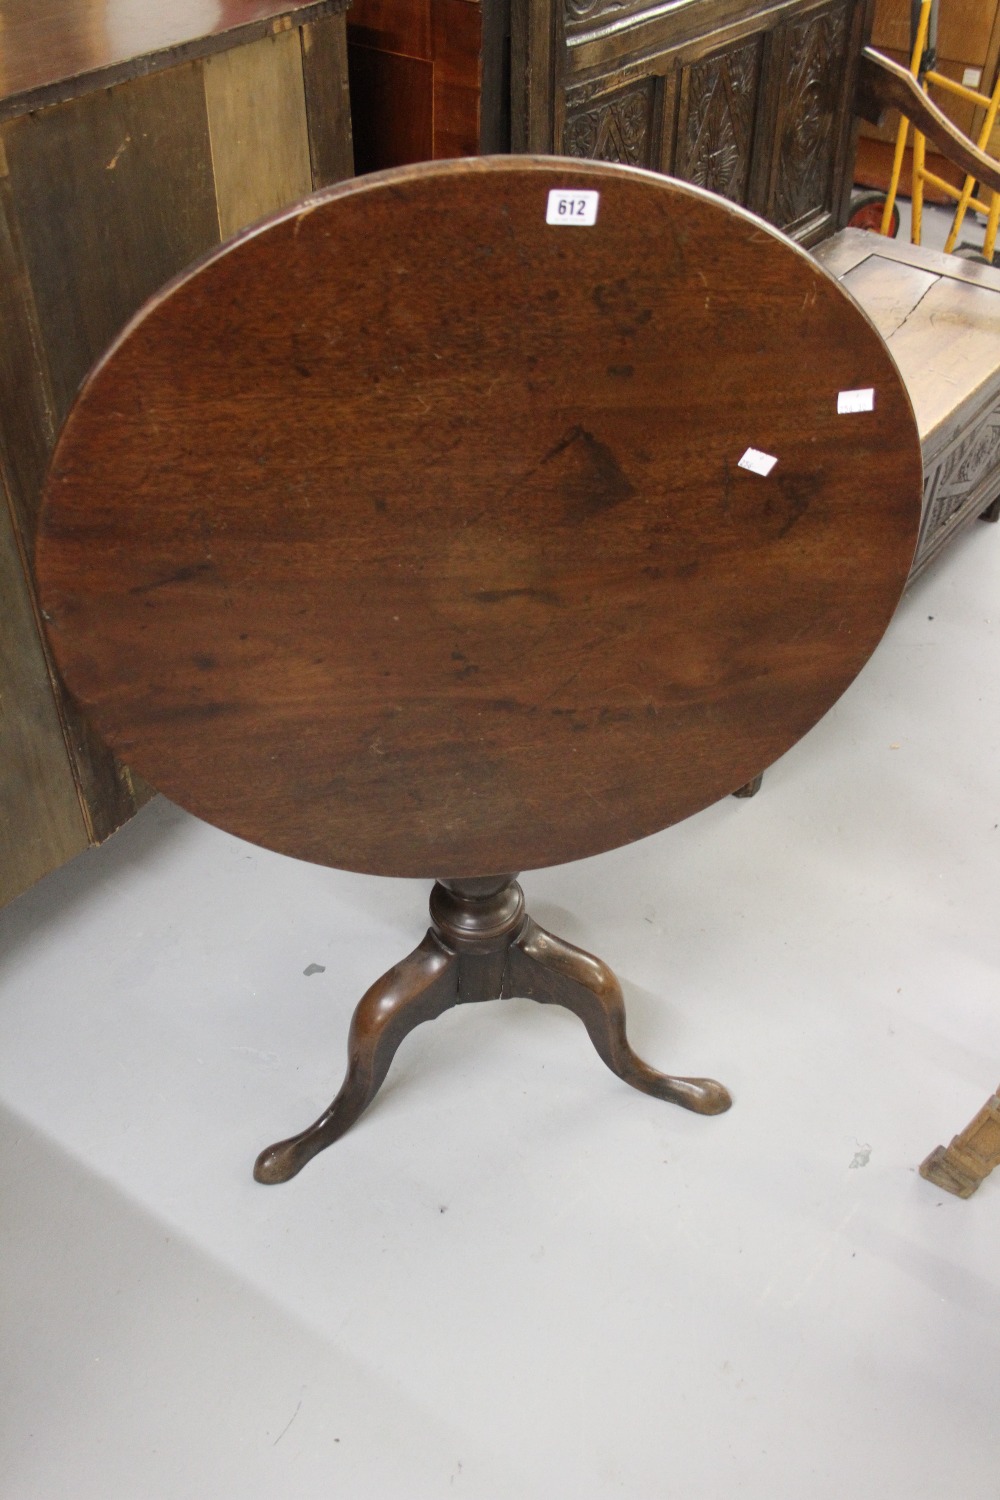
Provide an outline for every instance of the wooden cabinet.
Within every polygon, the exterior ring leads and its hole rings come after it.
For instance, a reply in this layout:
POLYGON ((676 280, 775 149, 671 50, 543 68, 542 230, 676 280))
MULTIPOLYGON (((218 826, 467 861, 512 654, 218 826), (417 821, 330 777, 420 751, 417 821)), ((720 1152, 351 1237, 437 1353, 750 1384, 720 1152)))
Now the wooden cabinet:
POLYGON ((774 0, 770 5, 737 0, 677 0, 667 5, 639 0, 408 0, 356 0, 348 21, 358 159, 371 168, 434 156, 509 148, 630 163, 669 173, 706 187, 758 212, 805 243, 814 243, 843 222, 850 185, 856 67, 868 20, 868 0, 774 0), (464 19, 458 30, 435 23, 447 4, 464 19), (447 90, 445 81, 462 73, 464 94, 447 90))
POLYGON ((194 36, 177 22, 178 7, 125 5, 116 0, 0 0, 0 720, 0 903, 118 827, 146 794, 96 739, 62 691, 49 661, 31 579, 33 534, 43 476, 54 440, 81 378, 142 301, 190 261, 245 224, 352 170, 343 9, 347 0, 283 6, 260 0, 216 0, 207 7, 180 7, 186 18, 205 10, 215 22, 194 36))

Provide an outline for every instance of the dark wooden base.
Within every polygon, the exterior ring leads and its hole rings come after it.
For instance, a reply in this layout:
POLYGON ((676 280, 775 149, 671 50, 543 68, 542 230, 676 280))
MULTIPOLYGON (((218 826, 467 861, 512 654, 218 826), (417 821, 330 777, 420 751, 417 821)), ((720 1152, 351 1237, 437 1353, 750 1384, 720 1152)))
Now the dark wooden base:
POLYGON ((618 980, 602 961, 544 931, 526 915, 522 890, 513 876, 438 881, 430 897, 431 927, 418 947, 367 990, 354 1013, 349 1037, 347 1073, 340 1091, 328 1109, 308 1129, 261 1152, 253 1172, 258 1183, 278 1183, 295 1176, 312 1157, 343 1135, 373 1100, 404 1037, 420 1023, 435 1018, 456 1004, 517 996, 565 1006, 582 1020, 600 1057, 613 1072, 638 1090, 706 1115, 728 1110, 732 1097, 722 1085, 709 1079, 670 1077, 653 1069, 635 1054, 627 1040, 624 1004, 618 980))

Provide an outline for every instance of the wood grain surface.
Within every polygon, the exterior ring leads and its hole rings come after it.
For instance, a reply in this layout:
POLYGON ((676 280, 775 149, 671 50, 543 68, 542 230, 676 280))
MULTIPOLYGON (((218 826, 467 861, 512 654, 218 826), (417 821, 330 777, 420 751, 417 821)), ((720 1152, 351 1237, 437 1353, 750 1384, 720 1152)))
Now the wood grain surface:
POLYGON ((99 87, 112 85, 196 57, 200 57, 346 9, 347 0, 315 0, 311 3, 276 3, 272 0, 187 0, 183 3, 121 5, 112 0, 0 0, 0 119, 53 104, 99 87))
POLYGON ((0 679, 0 841, 12 854, 0 861, 0 903, 5 903, 52 867, 79 852, 86 842, 87 832, 73 780, 64 773, 65 755, 62 728, 50 688, 46 661, 35 620, 3 481, 0 475, 0 597, 4 602, 0 679))
POLYGON ((48 361, 56 421, 61 422, 84 376, 137 309, 179 268, 219 242, 219 230, 206 118, 205 90, 198 64, 136 80, 129 88, 89 93, 43 114, 22 116, 5 127, 5 151, 22 242, 22 254, 43 344, 53 351, 48 361))
POLYGON ((221 240, 228 238, 247 225, 302 197, 313 188, 300 36, 297 30, 291 30, 204 59, 203 82, 221 240))
POLYGON ((906 580, 920 513, 921 452, 909 400, 880 337, 833 279, 763 223, 696 190, 637 170, 547 159, 486 158, 406 169, 331 189, 209 256, 145 307, 85 384, 56 449, 38 540, 37 568, 53 646, 68 683, 116 751, 163 791, 207 820, 272 849, 349 869, 423 877, 496 873, 588 856, 655 832, 744 784, 806 732, 853 680, 882 635, 906 580), (599 191, 594 227, 546 224, 550 189, 599 191), (871 387, 875 410, 838 415, 838 392, 871 387), (778 459, 767 477, 739 466, 748 447, 778 459))
POLYGON ((303 26, 301 32, 302 63, 313 188, 317 189, 331 185, 354 175, 351 105, 345 28, 341 15, 335 14, 303 26))
POLYGON ((913 582, 969 524, 998 518, 1000 411, 1000 269, 853 229, 845 229, 823 246, 821 259, 865 310, 881 333, 903 379, 913 406, 924 459, 923 519, 909 582, 913 582))

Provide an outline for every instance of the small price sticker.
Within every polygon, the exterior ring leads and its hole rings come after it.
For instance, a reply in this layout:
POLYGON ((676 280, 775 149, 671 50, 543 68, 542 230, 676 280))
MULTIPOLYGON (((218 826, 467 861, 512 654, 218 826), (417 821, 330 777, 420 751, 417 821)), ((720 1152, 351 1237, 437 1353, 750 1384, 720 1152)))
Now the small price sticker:
POLYGON ((548 196, 546 221, 548 225, 582 226, 593 226, 597 220, 600 192, 595 190, 569 189, 551 189, 548 196))
POLYGON ((875 393, 874 388, 861 388, 863 389, 846 390, 838 392, 837 408, 838 414, 848 414, 873 411, 875 403, 875 393))
POLYGON ((764 477, 769 475, 779 460, 775 457, 750 446, 738 461, 738 466, 748 471, 764 477))

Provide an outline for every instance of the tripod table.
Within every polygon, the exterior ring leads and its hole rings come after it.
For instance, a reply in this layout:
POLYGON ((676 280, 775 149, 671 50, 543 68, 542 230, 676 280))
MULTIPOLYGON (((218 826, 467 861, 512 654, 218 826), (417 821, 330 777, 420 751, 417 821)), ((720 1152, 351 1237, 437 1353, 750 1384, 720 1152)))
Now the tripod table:
POLYGON ((920 510, 920 449, 908 397, 881 339, 847 294, 802 251, 754 217, 703 192, 636 169, 565 159, 500 157, 404 168, 328 189, 241 235, 197 263, 146 304, 87 380, 69 416, 51 466, 36 558, 53 652, 70 687, 114 751, 168 796, 211 823, 273 850, 352 871, 435 878, 427 937, 363 996, 352 1022, 347 1078, 332 1106, 309 1128, 259 1155, 257 1180, 284 1181, 346 1130, 374 1097, 405 1034, 456 1003, 515 995, 565 1005, 582 1018, 603 1061, 633 1087, 709 1115, 731 1104, 720 1083, 661 1075, 630 1050, 619 984, 603 963, 540 929, 528 916, 513 872, 589 856, 657 832, 744 785, 810 729, 856 676, 886 628, 908 573, 920 510))

